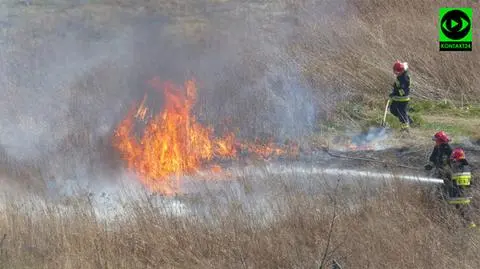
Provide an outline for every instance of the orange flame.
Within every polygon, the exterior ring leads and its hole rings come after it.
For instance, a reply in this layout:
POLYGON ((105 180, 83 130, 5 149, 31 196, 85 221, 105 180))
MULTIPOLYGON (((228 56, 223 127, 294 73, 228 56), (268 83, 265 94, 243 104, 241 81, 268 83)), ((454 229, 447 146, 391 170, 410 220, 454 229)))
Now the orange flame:
MULTIPOLYGON (((194 79, 185 82, 183 90, 168 82, 163 83, 156 77, 148 82, 155 89, 162 90, 165 98, 163 110, 159 114, 154 116, 147 122, 142 138, 138 139, 132 134, 134 127, 134 119, 145 120, 147 109, 145 105, 145 97, 136 109, 132 110, 116 129, 113 143, 127 164, 128 168, 136 172, 142 183, 153 191, 168 194, 174 194, 177 190, 181 175, 194 173, 198 171, 204 163, 211 161, 215 158, 236 158, 238 149, 245 150, 265 158, 286 153, 294 154, 299 152, 292 150, 286 150, 277 146, 271 141, 264 145, 249 143, 245 144, 237 143, 234 133, 228 133, 223 137, 217 138, 213 137, 213 128, 201 126, 192 115, 192 108, 195 103, 197 95, 197 90, 194 79), (168 185, 173 178, 173 186, 168 185)), ((214 165, 211 171, 220 172, 221 166, 214 165)))
POLYGON ((352 143, 351 143, 344 145, 344 149, 348 151, 372 151, 376 150, 376 149, 375 145, 368 144, 364 145, 356 145, 352 143))

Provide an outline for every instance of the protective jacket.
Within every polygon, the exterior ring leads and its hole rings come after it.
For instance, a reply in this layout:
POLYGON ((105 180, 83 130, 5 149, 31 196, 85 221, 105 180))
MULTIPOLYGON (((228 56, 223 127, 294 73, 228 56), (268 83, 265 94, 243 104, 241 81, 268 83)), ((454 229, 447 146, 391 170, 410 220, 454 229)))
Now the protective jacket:
POLYGON ((467 190, 470 188, 472 176, 471 173, 471 168, 466 160, 461 160, 457 163, 453 163, 451 166, 451 173, 450 182, 447 183, 448 188, 449 200, 449 204, 470 204, 470 199, 467 194, 467 190))
POLYGON ((435 146, 430 156, 429 160, 438 170, 438 168, 442 169, 450 165, 450 156, 452 152, 452 150, 451 146, 447 143, 441 143, 443 144, 435 145, 435 146))
POLYGON ((393 88, 391 93, 389 96, 392 102, 406 102, 410 101, 409 92, 410 94, 410 77, 408 72, 410 71, 406 70, 403 74, 399 75, 393 85, 393 88))

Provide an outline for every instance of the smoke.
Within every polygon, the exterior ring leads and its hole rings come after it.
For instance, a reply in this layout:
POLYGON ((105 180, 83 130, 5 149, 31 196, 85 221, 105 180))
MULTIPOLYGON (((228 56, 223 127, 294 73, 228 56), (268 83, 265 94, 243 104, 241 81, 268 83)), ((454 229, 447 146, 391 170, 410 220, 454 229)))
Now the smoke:
MULTIPOLYGON (((117 51, 122 51, 122 40, 102 40, 90 43, 85 41, 73 32, 67 32, 62 39, 49 42, 34 49, 19 57, 10 55, 2 57, 4 61, 6 72, 4 73, 8 80, 3 79, 2 83, 9 85, 4 93, 0 104, 2 109, 0 140, 6 146, 7 152, 19 159, 25 159, 36 158, 55 147, 59 140, 65 137, 75 125, 75 115, 70 114, 74 104, 70 103, 72 99, 79 98, 79 94, 72 89, 78 79, 83 78, 92 70, 108 59, 113 60, 122 56, 112 50, 108 50, 114 43, 120 44, 117 51), (56 46, 51 46, 52 42, 56 46)), ((95 125, 102 126, 105 115, 109 113, 98 114, 99 104, 95 104, 95 99, 102 96, 92 96, 87 92, 81 92, 86 95, 81 97, 84 104, 83 111, 88 110, 100 116, 94 121, 100 121, 95 125)), ((12 48, 4 48, 8 51, 12 48)))
MULTIPOLYGON (((0 79, 2 83, 1 118, 0 143, 9 159, 21 164, 35 163, 41 171, 40 176, 44 181, 56 176, 59 180, 70 180, 92 177, 92 167, 101 165, 100 152, 106 150, 106 137, 110 136, 119 113, 123 113, 126 101, 131 99, 132 94, 127 82, 130 67, 133 63, 131 52, 132 42, 131 35, 133 27, 125 27, 120 31, 115 28, 108 29, 85 23, 83 15, 59 13, 55 15, 44 14, 39 9, 37 16, 16 18, 1 37, 1 67, 0 79)), ((11 162, 6 163, 2 159, 3 165, 10 166, 11 162)), ((7 167, 3 170, 18 168, 7 167)))
MULTIPOLYGON (((217 7, 228 10, 216 13, 206 6, 204 12, 195 14, 199 19, 187 22, 139 9, 120 10, 98 8, 88 9, 88 5, 74 7, 70 10, 54 13, 36 11, 37 6, 29 6, 33 15, 18 15, 9 22, 10 27, 4 30, 0 38, 0 79, 2 86, 0 143, 8 156, 20 163, 35 163, 40 167, 42 179, 56 183, 74 181, 101 181, 117 177, 122 171, 110 146, 110 136, 131 105, 139 100, 148 89, 145 82, 155 76, 180 84, 194 76, 199 82, 199 104, 195 111, 200 121, 216 126, 227 119, 242 137, 254 137, 267 133, 281 140, 305 136, 313 131, 317 106, 312 90, 303 80, 297 64, 287 53, 290 38, 295 34, 295 27, 287 5, 277 3, 263 4, 247 3, 225 4, 217 7), (174 27, 179 25, 197 28, 190 36, 174 27)), ((152 105, 155 110, 161 109, 161 100, 155 100, 152 105)))
MULTIPOLYGON (((200 67, 195 72, 205 87, 202 91, 198 113, 202 121, 215 126, 227 122, 228 127, 234 128, 239 136, 248 139, 265 135, 272 136, 280 141, 287 139, 299 139, 308 135, 313 131, 318 104, 312 92, 319 89, 311 89, 303 79, 298 63, 288 53, 290 41, 296 31, 286 5, 278 4, 270 4, 256 6, 250 3, 240 10, 235 18, 229 17, 229 25, 215 32, 212 41, 221 40, 220 47, 214 46, 196 63, 200 67)), ((215 25, 225 25, 225 19, 221 17, 214 20, 215 25)))

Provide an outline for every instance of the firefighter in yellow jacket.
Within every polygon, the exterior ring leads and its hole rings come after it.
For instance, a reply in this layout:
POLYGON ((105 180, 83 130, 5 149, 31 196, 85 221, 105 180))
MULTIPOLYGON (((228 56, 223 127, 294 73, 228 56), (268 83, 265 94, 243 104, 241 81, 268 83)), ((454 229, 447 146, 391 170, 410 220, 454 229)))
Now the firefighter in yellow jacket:
POLYGON ((445 181, 448 193, 448 203, 454 205, 460 212, 462 216, 468 224, 468 226, 472 228, 476 226, 472 219, 471 214, 471 198, 469 195, 469 189, 471 185, 471 180, 472 178, 470 165, 466 159, 464 150, 460 148, 455 148, 452 152, 450 156, 450 161, 451 171, 450 180, 445 181))

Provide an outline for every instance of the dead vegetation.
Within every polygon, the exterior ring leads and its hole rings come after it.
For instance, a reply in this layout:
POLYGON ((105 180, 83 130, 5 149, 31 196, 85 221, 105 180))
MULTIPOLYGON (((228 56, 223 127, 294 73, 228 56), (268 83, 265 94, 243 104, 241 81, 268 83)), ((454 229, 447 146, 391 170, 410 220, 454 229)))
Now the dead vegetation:
MULTIPOLYGON (((298 30, 298 40, 292 40, 299 53, 307 53, 304 63, 305 72, 312 82, 321 86, 327 81, 347 85, 354 91, 353 95, 360 95, 366 102, 379 97, 383 98, 388 94, 393 78, 391 71, 392 62, 398 59, 409 62, 413 80, 413 93, 416 98, 441 99, 445 98, 459 101, 464 95, 470 102, 478 102, 478 90, 476 86, 479 81, 480 53, 474 51, 466 53, 447 53, 438 51, 438 8, 445 6, 467 6, 478 7, 478 3, 470 1, 442 1, 433 3, 425 1, 381 1, 364 0, 360 1, 349 1, 341 17, 316 16, 316 10, 311 11, 305 10, 300 18, 302 22, 298 30)), ((479 46, 479 41, 474 39, 474 46, 479 46)))
MULTIPOLYGON (((338 107, 343 103, 356 103, 369 109, 382 107, 393 83, 392 62, 397 59, 409 62, 412 76, 412 88, 413 102, 419 100, 448 99, 463 105, 474 104, 480 102, 477 86, 480 82, 480 53, 476 51, 462 53, 438 52, 438 8, 444 6, 467 6, 478 7, 478 1, 437 1, 434 6, 428 1, 412 1, 408 2, 367 0, 355 1, 274 1, 186 1, 182 0, 146 1, 114 0, 75 5, 53 12, 55 5, 34 1, 32 6, 25 7, 24 15, 31 17, 27 26, 36 32, 53 31, 58 23, 76 25, 80 22, 95 35, 115 32, 120 34, 129 21, 143 17, 164 17, 170 20, 165 29, 169 34, 186 37, 198 46, 206 49, 214 43, 235 39, 235 45, 244 49, 237 52, 243 55, 241 66, 245 71, 235 68, 235 72, 248 74, 246 80, 254 80, 263 73, 257 71, 264 63, 262 44, 272 36, 288 35, 288 41, 273 41, 288 49, 288 55, 276 56, 295 60, 305 79, 318 95, 321 120, 348 121, 352 124, 360 119, 351 116, 356 113, 338 107), (250 26, 234 27, 245 22, 243 18, 248 18, 250 26)), ((241 87, 231 82, 239 79, 225 78, 230 82, 220 86, 224 92, 241 87)), ((474 39, 474 48, 480 44, 478 40, 474 39)), ((41 39, 41 33, 35 39, 41 39)))
POLYGON ((477 256, 479 235, 477 231, 464 229, 456 216, 456 212, 440 202, 435 202, 428 193, 432 187, 402 182, 393 182, 376 185, 361 180, 355 185, 337 185, 320 177, 310 178, 300 175, 295 175, 298 179, 294 185, 289 178, 264 178, 262 183, 269 187, 268 193, 260 193, 249 178, 241 180, 241 193, 256 194, 258 200, 243 200, 234 189, 227 188, 223 191, 178 198, 186 204, 206 205, 203 210, 196 211, 192 215, 180 216, 168 213, 165 206, 156 207, 150 196, 138 201, 132 200, 124 202, 121 219, 102 219, 95 215, 88 197, 78 197, 70 200, 71 209, 69 215, 64 212, 65 207, 57 204, 39 210, 42 199, 18 198, 12 199, 11 194, 4 196, 6 206, 0 219, 0 230, 5 237, 0 246, 0 263, 3 268, 197 268, 316 268, 322 263, 327 267, 334 258, 346 268, 478 268, 480 261, 477 256), (317 192, 309 188, 307 184, 323 184, 323 192, 317 192), (254 208, 262 210, 255 213, 254 208))
MULTIPOLYGON (((462 229, 454 210, 434 201, 418 185, 403 183, 387 184, 373 190, 362 185, 342 187, 334 196, 315 195, 290 185, 276 186, 278 179, 268 182, 274 194, 267 199, 267 207, 275 214, 267 221, 264 215, 252 214, 234 197, 216 194, 212 199, 226 198, 229 204, 209 203, 207 211, 213 215, 213 219, 204 218, 201 214, 187 217, 167 216, 147 199, 125 204, 126 212, 123 219, 104 222, 95 215, 87 196, 70 201, 75 210, 69 214, 63 214, 61 205, 53 205, 41 211, 23 210, 40 201, 19 195, 5 194, 6 206, 0 219, 0 235, 5 235, 0 241, 0 267, 5 268, 291 268, 317 268, 323 262, 327 263, 335 259, 346 268, 479 268, 480 262, 477 256, 479 233, 462 229), (337 207, 336 219, 332 219, 333 204, 337 207)), ((437 7, 453 5, 451 1, 436 2, 434 9, 429 1, 348 1, 340 15, 328 16, 312 6, 314 1, 286 1, 295 23, 295 36, 288 45, 290 55, 299 62, 306 79, 324 96, 330 93, 340 93, 342 101, 359 103, 367 107, 383 102, 393 80, 390 70, 392 62, 397 58, 409 62, 412 70, 414 98, 445 98, 470 102, 479 101, 477 86, 480 82, 480 55, 476 49, 480 42, 474 38, 474 51, 467 53, 442 53, 438 51, 436 23, 437 7)), ((214 35, 214 25, 199 14, 198 7, 189 8, 190 2, 168 1, 148 2, 143 9, 138 1, 110 1, 103 4, 89 4, 82 12, 90 11, 90 27, 109 26, 119 8, 128 9, 129 15, 160 12, 188 13, 172 31, 183 31, 187 35, 214 35)), ((32 20, 32 33, 47 22, 49 31, 53 31, 55 13, 45 13, 44 19, 32 20)), ((330 111, 338 99, 336 94, 333 98, 325 98, 321 108, 330 111)), ((479 6, 475 1, 456 1, 455 6, 479 6)), ((69 7, 62 14, 68 16, 76 14, 77 9, 69 7)), ((19 170, 9 167, 9 171, 19 170)))

